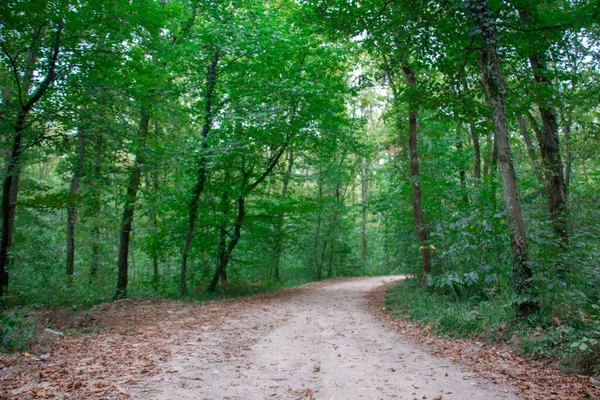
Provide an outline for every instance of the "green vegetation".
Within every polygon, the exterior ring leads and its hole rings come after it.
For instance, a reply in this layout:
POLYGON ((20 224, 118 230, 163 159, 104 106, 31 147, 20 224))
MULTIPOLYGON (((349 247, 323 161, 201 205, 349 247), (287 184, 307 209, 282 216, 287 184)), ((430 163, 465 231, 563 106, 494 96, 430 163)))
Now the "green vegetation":
POLYGON ((27 321, 27 313, 14 311, 10 313, 6 313, 0 316, 0 348, 4 351, 21 351, 27 348, 28 343, 35 338, 36 334, 35 327, 27 321))
MULTIPOLYGON (((594 370, 599 350, 600 257, 600 162, 599 9, 597 0, 575 2, 508 0, 352 2, 339 0, 269 1, 152 0, 131 2, 23 0, 0 4, 0 147, 3 160, 0 259, 0 296, 3 310, 26 306, 64 306, 77 308, 125 297, 150 296, 200 300, 219 295, 237 295, 334 277, 404 273, 418 277, 399 286, 390 302, 444 333, 502 339, 520 335, 523 349, 533 354, 566 353, 574 369, 594 370)), ((26 328, 14 314, 4 314, 3 348, 18 348, 10 333, 26 328)))

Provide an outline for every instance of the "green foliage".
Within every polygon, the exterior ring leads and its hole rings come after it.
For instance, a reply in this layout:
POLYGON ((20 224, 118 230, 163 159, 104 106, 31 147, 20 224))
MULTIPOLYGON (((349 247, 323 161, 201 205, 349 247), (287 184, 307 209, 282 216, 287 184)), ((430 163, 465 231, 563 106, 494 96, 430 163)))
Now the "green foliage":
POLYGON ((508 324, 514 320, 514 311, 511 304, 511 299, 504 296, 497 296, 490 299, 482 300, 474 297, 458 299, 450 293, 445 294, 422 285, 417 279, 406 279, 388 290, 386 301, 386 306, 402 317, 406 316, 429 325, 441 334, 459 337, 484 337, 488 339, 505 339, 507 335, 508 324))
POLYGON ((35 328, 32 323, 27 320, 27 311, 12 311, 14 312, 4 313, 0 316, 0 352, 8 352, 21 351, 27 348, 27 346, 35 337, 35 328))
POLYGON ((410 279, 400 282, 387 291, 386 306, 400 318, 410 318, 430 326, 439 334, 465 338, 475 338, 490 341, 509 341, 520 344, 520 349, 524 354, 533 358, 549 358, 558 362, 571 372, 592 374, 599 372, 600 336, 600 320, 597 313, 598 307, 594 307, 596 315, 555 317, 546 311, 541 311, 524 321, 516 319, 511 297, 500 295, 483 300, 475 297, 459 298, 449 293, 445 294, 423 285, 416 279, 410 279))

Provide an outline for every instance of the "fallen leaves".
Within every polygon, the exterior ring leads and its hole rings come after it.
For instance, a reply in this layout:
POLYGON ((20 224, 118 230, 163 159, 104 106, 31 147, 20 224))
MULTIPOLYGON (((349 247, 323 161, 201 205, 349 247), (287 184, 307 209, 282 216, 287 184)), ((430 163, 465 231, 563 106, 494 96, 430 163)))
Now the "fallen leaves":
MULTIPOLYGON (((40 328, 38 334, 39 341, 27 352, 12 354, 0 354, 0 400, 29 400, 43 398, 67 398, 72 400, 117 399, 128 399, 127 386, 139 384, 152 375, 163 372, 178 373, 175 369, 166 370, 173 346, 188 342, 205 346, 204 339, 197 333, 220 331, 224 319, 249 310, 268 312, 270 304, 299 293, 332 283, 331 281, 277 291, 258 294, 251 297, 219 300, 202 304, 187 303, 158 299, 126 299, 95 306, 89 310, 75 314, 67 309, 62 310, 54 309, 41 311, 34 317, 40 328)), ((249 343, 243 343, 239 348, 226 348, 224 353, 206 352, 207 359, 237 358, 241 352, 249 350, 249 343)))

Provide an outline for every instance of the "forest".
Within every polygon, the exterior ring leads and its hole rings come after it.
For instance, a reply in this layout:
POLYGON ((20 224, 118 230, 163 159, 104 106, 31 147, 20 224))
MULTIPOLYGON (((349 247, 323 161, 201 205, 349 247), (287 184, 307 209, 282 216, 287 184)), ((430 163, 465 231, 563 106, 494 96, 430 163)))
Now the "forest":
POLYGON ((12 0, 0 2, 0 146, 1 150, 0 335, 2 350, 19 350, 26 347, 27 311, 61 306, 77 310, 123 298, 162 297, 194 301, 247 294, 331 278, 401 274, 409 276, 387 292, 387 305, 396 312, 427 324, 441 334, 503 341, 518 335, 522 351, 535 357, 559 358, 567 370, 592 374, 600 370, 600 2, 596 0, 294 0, 143 0, 127 1, 71 0, 12 0))

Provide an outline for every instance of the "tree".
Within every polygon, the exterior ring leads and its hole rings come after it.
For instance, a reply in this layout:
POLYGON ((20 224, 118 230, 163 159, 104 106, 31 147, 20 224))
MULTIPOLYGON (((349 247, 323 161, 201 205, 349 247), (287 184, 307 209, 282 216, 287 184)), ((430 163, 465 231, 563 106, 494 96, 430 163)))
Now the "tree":
POLYGON ((43 6, 35 9, 37 13, 32 17, 26 17, 22 11, 32 4, 5 5, 2 14, 2 63, 9 68, 11 77, 10 88, 11 93, 7 95, 3 118, 10 124, 8 145, 10 149, 6 164, 3 182, 1 210, 2 216, 2 236, 0 246, 0 297, 3 297, 4 289, 9 283, 8 269, 14 229, 15 213, 18 197, 22 155, 26 149, 46 139, 34 126, 37 121, 31 117, 42 100, 50 95, 53 84, 58 76, 57 69, 61 50, 64 22, 61 18, 63 10, 52 10, 43 6), (52 13, 56 12, 50 22, 46 18, 45 12, 52 13), (39 80, 34 78, 34 74, 43 77, 39 80))

